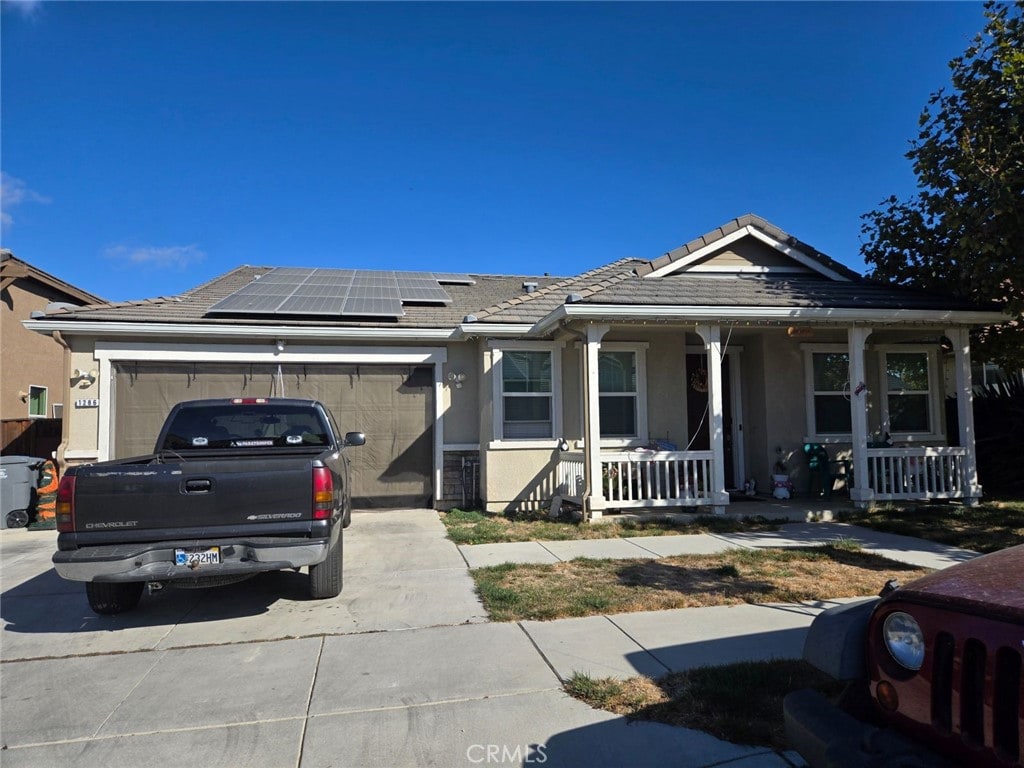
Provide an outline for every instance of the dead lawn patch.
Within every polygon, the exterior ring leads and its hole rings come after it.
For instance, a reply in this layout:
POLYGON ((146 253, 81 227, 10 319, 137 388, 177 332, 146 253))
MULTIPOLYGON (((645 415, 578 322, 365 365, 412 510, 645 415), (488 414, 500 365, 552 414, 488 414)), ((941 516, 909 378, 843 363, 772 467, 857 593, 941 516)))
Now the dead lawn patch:
POLYGON ((825 546, 787 549, 738 549, 715 555, 692 555, 650 560, 579 559, 554 565, 506 564, 471 571, 482 600, 493 621, 542 620, 603 614, 751 603, 810 601, 877 594, 888 579, 897 579, 904 583, 930 572, 846 547, 825 546))
POLYGON ((660 520, 639 521, 632 519, 594 523, 581 523, 562 518, 552 520, 542 513, 530 514, 504 515, 468 510, 455 509, 440 513, 440 518, 446 527, 449 538, 457 544, 474 544, 536 541, 601 539, 640 536, 654 536, 763 530, 777 530, 780 524, 761 518, 746 518, 739 520, 730 517, 698 516, 683 524, 660 520))
POLYGON ((645 720, 701 730, 734 743, 769 747, 779 750, 787 749, 782 711, 782 699, 791 691, 812 687, 828 697, 839 696, 841 685, 805 662, 794 660, 774 660, 767 662, 745 662, 715 667, 707 667, 671 674, 657 680, 640 676, 622 680, 611 678, 596 679, 576 672, 565 685, 566 692, 594 707, 625 716, 634 720, 645 720))
POLYGON ((958 504, 928 504, 900 506, 892 505, 877 507, 865 512, 853 512, 843 517, 848 522, 886 532, 912 536, 985 553, 1024 543, 1024 500, 987 500, 974 509, 958 504))

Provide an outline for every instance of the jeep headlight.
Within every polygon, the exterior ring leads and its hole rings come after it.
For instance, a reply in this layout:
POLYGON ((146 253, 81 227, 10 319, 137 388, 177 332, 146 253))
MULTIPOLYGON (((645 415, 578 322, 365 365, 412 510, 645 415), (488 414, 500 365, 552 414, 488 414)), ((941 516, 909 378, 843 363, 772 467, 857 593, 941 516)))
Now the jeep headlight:
POLYGON ((910 614, 896 611, 888 615, 884 621, 882 629, 883 638, 887 649, 895 661, 907 670, 918 671, 922 666, 925 654, 925 643, 923 633, 918 623, 910 614))

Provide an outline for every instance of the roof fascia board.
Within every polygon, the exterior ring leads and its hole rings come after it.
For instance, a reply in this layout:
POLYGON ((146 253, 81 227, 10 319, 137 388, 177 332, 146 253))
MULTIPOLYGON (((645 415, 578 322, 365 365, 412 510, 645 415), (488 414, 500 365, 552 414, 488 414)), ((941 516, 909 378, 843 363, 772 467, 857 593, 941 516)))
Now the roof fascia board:
POLYGON ((660 277, 677 272, 715 252, 747 236, 751 236, 804 266, 824 276, 837 281, 849 282, 849 278, 826 267, 800 250, 786 244, 749 225, 745 226, 707 245, 687 256, 658 269, 644 277, 660 277))
POLYGON ((977 310, 944 310, 876 309, 781 307, 663 306, 641 305, 562 305, 532 326, 531 335, 544 335, 564 320, 675 320, 700 322, 789 321, 893 324, 891 323, 982 325, 999 324, 1011 319, 1010 315, 998 312, 977 310))
POLYGON ((206 324, 139 323, 96 321, 63 321, 52 319, 29 319, 21 322, 26 329, 47 335, 57 330, 66 336, 82 335, 116 337, 121 336, 150 336, 155 337, 244 339, 248 338, 273 339, 285 336, 289 339, 324 340, 342 339, 391 341, 395 340, 424 341, 457 340, 462 337, 457 328, 384 328, 338 327, 257 326, 206 324))
POLYGON ((462 336, 477 336, 502 338, 509 337, 517 337, 529 334, 536 325, 529 323, 487 323, 475 322, 473 323, 464 323, 459 326, 459 330, 462 336))

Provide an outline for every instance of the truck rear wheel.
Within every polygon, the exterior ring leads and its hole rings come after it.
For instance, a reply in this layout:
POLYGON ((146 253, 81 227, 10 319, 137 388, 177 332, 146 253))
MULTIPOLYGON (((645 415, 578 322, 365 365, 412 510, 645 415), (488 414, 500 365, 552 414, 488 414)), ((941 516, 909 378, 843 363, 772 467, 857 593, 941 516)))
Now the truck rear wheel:
POLYGON ((310 597, 314 599, 324 599, 336 597, 342 590, 343 542, 343 537, 340 530, 338 537, 335 543, 329 548, 327 556, 321 563, 309 566, 309 589, 310 597))
POLYGON ((86 589, 89 605, 95 613, 103 615, 111 615, 121 613, 135 608, 140 601, 145 584, 141 582, 86 582, 86 589))

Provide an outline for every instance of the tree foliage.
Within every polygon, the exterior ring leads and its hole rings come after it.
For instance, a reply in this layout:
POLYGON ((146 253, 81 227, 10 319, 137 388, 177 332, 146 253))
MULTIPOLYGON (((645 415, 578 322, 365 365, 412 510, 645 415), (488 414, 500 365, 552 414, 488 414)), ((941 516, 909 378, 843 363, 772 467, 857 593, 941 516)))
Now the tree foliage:
POLYGON ((979 333, 974 356, 1015 368, 1024 367, 1024 81, 1024 0, 1017 0, 1013 5, 985 3, 986 26, 962 55, 950 61, 952 90, 933 93, 920 117, 920 133, 905 156, 912 161, 919 191, 907 201, 893 196, 862 217, 862 254, 871 268, 870 277, 901 285, 956 295, 984 305, 998 300, 1017 318, 979 333))

